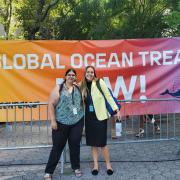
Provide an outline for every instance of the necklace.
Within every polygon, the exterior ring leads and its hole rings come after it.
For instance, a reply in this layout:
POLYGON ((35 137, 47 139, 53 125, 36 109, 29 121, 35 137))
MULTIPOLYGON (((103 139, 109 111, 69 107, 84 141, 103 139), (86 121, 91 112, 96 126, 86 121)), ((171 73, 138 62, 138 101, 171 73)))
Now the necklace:
POLYGON ((73 85, 68 87, 65 83, 64 85, 65 89, 70 93, 72 93, 73 89, 73 85))
POLYGON ((68 90, 72 88, 74 86, 70 86, 68 87, 65 83, 64 85, 67 90, 68 90))

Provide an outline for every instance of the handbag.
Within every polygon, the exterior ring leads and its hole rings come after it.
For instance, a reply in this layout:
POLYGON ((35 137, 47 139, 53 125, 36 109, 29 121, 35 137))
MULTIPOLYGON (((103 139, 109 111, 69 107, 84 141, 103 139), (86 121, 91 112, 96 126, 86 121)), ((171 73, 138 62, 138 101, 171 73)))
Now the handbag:
MULTIPOLYGON (((115 112, 114 112, 111 106, 108 102, 101 88, 100 84, 99 79, 96 81, 96 85, 99 90, 103 96, 105 100, 106 108, 110 115, 113 116, 117 113, 115 112)), ((119 111, 121 107, 121 106, 116 97, 114 97, 112 91, 108 88, 111 95, 114 101, 118 107, 119 111)))

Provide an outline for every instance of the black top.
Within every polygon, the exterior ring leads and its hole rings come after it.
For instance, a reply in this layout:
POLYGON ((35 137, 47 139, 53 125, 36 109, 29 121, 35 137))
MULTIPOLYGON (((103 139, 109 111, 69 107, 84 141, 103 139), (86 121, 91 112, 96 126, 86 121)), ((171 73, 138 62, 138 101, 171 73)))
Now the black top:
POLYGON ((86 138, 86 143, 88 146, 103 147, 107 144, 107 120, 99 121, 96 116, 95 111, 90 112, 89 107, 91 105, 93 105, 91 94, 91 88, 92 82, 87 82, 87 96, 85 99, 86 108, 85 111, 85 120, 86 138))
POLYGON ((92 82, 86 82, 87 84, 87 98, 86 96, 85 100, 86 108, 91 102, 91 98, 92 100, 91 93, 91 88, 92 82))

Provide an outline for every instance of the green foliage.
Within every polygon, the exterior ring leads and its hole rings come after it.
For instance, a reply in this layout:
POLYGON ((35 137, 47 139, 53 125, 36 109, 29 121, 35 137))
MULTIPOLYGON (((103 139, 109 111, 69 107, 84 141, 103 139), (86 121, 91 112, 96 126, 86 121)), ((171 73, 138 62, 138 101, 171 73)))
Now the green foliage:
POLYGON ((169 12, 166 16, 165 15, 163 21, 167 24, 167 28, 164 31, 164 36, 168 36, 166 37, 173 36, 180 36, 180 1, 174 1, 171 5, 172 7, 169 12))
POLYGON ((58 7, 59 16, 57 17, 55 21, 55 25, 53 28, 55 31, 55 36, 59 39, 78 39, 76 40, 83 39, 92 39, 91 34, 92 29, 94 28, 101 17, 103 8, 101 2, 96 0, 92 0, 70 1, 70 0, 65 2, 65 3, 58 7))
POLYGON ((13 0, 0 0, 0 23, 3 25, 5 33, 4 37, 7 41, 9 39, 10 27, 12 15, 12 12, 13 0))
POLYGON ((180 0, 0 0, 0 24, 2 24, 6 32, 6 36, 0 38, 9 39, 61 39, 70 40, 74 39, 78 40, 85 39, 115 39, 138 38, 146 38, 163 37, 180 36, 180 0))
MULTIPOLYGON (((120 1, 122 2, 120 7, 114 6, 112 6, 112 16, 110 17, 112 21, 112 32, 115 38, 144 38, 161 37, 161 33, 164 27, 165 27, 165 23, 162 20, 164 10, 164 5, 165 5, 163 1, 158 1, 147 0, 143 0, 139 1, 135 0, 130 0, 128 1, 120 1)), ((117 2, 114 0, 111 1, 111 5, 115 3, 112 3, 113 1, 117 2)))
POLYGON ((37 39, 38 37, 39 31, 42 26, 45 25, 44 22, 49 15, 49 11, 60 1, 58 0, 18 0, 17 3, 16 10, 16 14, 17 18, 22 26, 24 31, 24 35, 25 39, 37 39))

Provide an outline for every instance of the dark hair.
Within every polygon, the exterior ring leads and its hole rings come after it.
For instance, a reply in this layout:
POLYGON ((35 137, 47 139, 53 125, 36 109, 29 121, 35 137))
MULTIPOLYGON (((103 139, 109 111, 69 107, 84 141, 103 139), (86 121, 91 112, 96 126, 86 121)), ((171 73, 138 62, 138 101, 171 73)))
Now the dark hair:
POLYGON ((97 77, 96 72, 94 66, 89 65, 89 67, 88 65, 85 69, 85 75, 88 68, 92 68, 94 72, 94 77, 98 78, 97 77))
MULTIPOLYGON (((75 75, 77 75, 76 71, 74 70, 76 69, 70 68, 65 72, 65 76, 67 76, 68 73, 72 71, 75 75)), ((63 86, 66 81, 66 80, 65 78, 62 84, 60 84, 59 94, 62 90, 63 86)))
POLYGON ((76 69, 71 68, 67 70, 65 74, 66 77, 68 73, 72 71, 75 75, 77 74, 75 70, 76 69))

